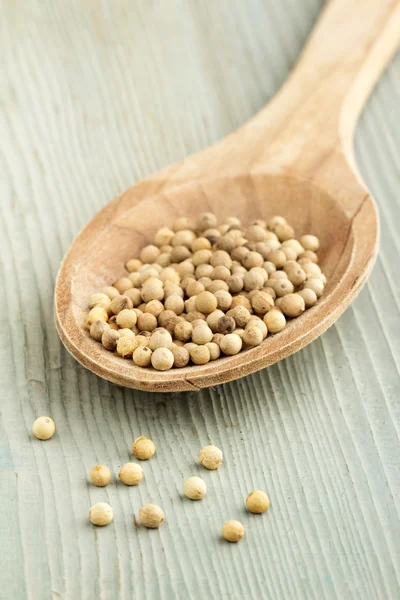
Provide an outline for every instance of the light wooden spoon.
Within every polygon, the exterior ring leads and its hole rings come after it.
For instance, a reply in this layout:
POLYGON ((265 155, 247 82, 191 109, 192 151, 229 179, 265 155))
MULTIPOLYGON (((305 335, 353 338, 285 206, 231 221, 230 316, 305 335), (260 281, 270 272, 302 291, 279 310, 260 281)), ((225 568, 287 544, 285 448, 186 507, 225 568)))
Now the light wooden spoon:
POLYGON ((233 380, 267 366, 295 352, 320 335, 339 317, 361 289, 372 267, 378 248, 378 218, 375 205, 357 170, 352 143, 355 125, 361 108, 373 85, 397 47, 400 35, 400 5, 398 0, 331 0, 327 5, 291 77, 268 106, 237 131, 211 147, 142 181, 111 202, 90 221, 73 242, 61 265, 55 289, 55 313, 57 329, 65 346, 80 363, 100 376, 123 386, 155 391, 193 390, 233 380), (325 293, 317 305, 289 323, 283 332, 267 338, 259 347, 200 366, 194 366, 162 372, 142 368, 107 351, 90 337, 85 327, 88 296, 123 275, 126 260, 136 255, 141 247, 149 242, 157 229, 172 222, 178 216, 194 216, 205 210, 213 211, 221 219, 228 215, 238 216, 244 223, 282 213, 295 226, 297 235, 312 233, 318 235, 322 243, 320 252, 322 268, 328 279, 325 293))

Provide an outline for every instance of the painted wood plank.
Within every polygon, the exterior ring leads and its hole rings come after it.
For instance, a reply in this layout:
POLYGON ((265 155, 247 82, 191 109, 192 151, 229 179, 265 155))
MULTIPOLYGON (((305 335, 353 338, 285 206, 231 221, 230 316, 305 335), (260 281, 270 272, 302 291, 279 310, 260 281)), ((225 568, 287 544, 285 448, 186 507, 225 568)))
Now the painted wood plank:
POLYGON ((271 2, 256 0, 183 1, 42 3, 0 3, 1 145, 0 285, 5 309, 1 311, 0 368, 2 395, 0 407, 0 599, 223 598, 332 598, 395 599, 400 593, 400 556, 399 381, 400 329, 398 293, 400 246, 398 231, 400 172, 399 100, 400 60, 397 56, 375 90, 361 118, 355 141, 360 169, 377 200, 381 218, 381 250, 372 277, 356 302, 322 338, 289 359, 243 380, 198 393, 162 395, 128 391, 96 378, 74 362, 61 346, 53 325, 52 296, 57 266, 74 235, 101 206, 139 178, 208 145, 244 122, 274 94, 296 59, 323 2, 315 0, 271 2), (94 463, 105 462, 116 472, 129 458, 130 444, 138 434, 149 434, 157 444, 157 456, 145 466, 145 481, 137 489, 129 490, 115 482, 103 490, 88 485, 87 475, 94 463), (162 504, 168 520, 158 532, 134 528, 133 514, 145 500, 162 504), (224 449, 225 465, 216 473, 203 473, 195 462, 199 448, 210 440, 224 449), (253 486, 267 489, 273 503, 262 519, 245 513, 242 501, 253 486), (114 525, 95 531, 87 522, 88 507, 99 499, 111 502, 115 512, 114 525), (182 498, 182 483, 185 476, 202 473, 210 489, 203 504, 192 503, 182 498), (57 435, 46 444, 30 439, 30 426, 38 414, 51 414, 57 423, 57 435), (240 518, 246 527, 246 538, 235 547, 219 540, 219 529, 227 518, 240 518))

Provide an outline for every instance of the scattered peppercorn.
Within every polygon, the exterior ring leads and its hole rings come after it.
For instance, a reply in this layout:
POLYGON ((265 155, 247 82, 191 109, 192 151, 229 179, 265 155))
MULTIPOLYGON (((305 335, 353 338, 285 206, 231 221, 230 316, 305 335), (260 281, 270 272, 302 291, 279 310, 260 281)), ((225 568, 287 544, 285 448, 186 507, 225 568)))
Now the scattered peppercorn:
POLYGON ((221 450, 217 447, 213 445, 206 445, 200 452, 199 457, 199 461, 201 465, 210 470, 216 470, 222 464, 223 458, 223 454, 221 450))
POLYGON ((239 521, 233 520, 225 522, 222 528, 222 535, 224 539, 230 542, 237 542, 243 537, 245 532, 244 527, 239 521))
POLYGON ((184 483, 184 488, 183 486, 184 493, 189 499, 194 500, 200 500, 206 495, 207 489, 206 483, 201 478, 196 476, 192 476, 187 479, 184 483))
POLYGON ((97 465, 93 467, 90 473, 90 479, 92 484, 98 487, 102 487, 107 486, 111 479, 111 471, 107 466, 103 465, 97 465))
POLYGON ((41 440, 48 440, 54 435, 55 431, 55 424, 53 420, 49 417, 45 416, 41 416, 34 421, 32 428, 32 432, 35 437, 41 440))
POLYGON ((256 514, 260 514, 266 511, 270 507, 270 502, 269 498, 266 493, 260 490, 254 490, 246 497, 246 506, 249 511, 256 514))
POLYGON ((150 438, 143 436, 139 436, 134 442, 132 448, 132 453, 140 460, 147 460, 155 454, 156 448, 153 442, 150 438))
POLYGON ((118 475, 121 481, 126 485, 132 486, 136 485, 143 479, 144 475, 143 470, 141 466, 133 462, 129 462, 122 466, 118 475))
POLYGON ((157 528, 165 521, 165 516, 163 510, 158 506, 154 504, 146 504, 140 508, 139 513, 139 517, 141 524, 147 528, 157 528))
POLYGON ((91 507, 89 514, 89 520, 95 525, 100 526, 104 526, 109 524, 113 519, 113 511, 110 505, 104 502, 99 502, 91 507))

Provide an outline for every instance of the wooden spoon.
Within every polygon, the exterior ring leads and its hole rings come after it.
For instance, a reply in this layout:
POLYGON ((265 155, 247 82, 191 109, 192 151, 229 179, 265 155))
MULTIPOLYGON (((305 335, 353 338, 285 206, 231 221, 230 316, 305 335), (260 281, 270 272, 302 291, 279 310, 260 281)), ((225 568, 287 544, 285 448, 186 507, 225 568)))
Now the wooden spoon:
POLYGON ((400 5, 398 0, 331 0, 323 12, 299 62, 286 83, 273 100, 244 126, 215 145, 142 181, 111 202, 93 218, 73 242, 61 265, 55 288, 55 313, 57 329, 65 346, 80 363, 100 376, 123 386, 155 391, 193 390, 233 380, 265 367, 295 352, 320 335, 339 317, 361 289, 372 267, 378 248, 378 218, 375 205, 356 168, 352 142, 355 125, 361 108, 373 85, 397 47, 400 35, 400 5), (260 346, 207 364, 162 372, 136 367, 133 363, 107 351, 90 337, 85 325, 88 297, 123 274, 126 260, 136 255, 160 227, 170 223, 179 216, 194 216, 206 210, 215 212, 220 219, 229 215, 238 216, 244 223, 282 213, 295 227, 297 235, 312 233, 318 235, 322 243, 320 264, 328 279, 325 293, 316 306, 290 322, 281 333, 267 338, 260 346))

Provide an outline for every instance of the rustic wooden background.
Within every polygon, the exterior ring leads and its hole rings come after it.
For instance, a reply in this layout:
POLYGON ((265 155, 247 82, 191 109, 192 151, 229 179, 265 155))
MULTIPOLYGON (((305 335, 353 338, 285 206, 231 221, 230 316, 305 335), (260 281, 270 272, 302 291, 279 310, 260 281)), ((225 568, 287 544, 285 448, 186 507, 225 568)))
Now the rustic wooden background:
POLYGON ((98 209, 138 179, 213 142, 243 123, 273 95, 288 74, 321 8, 322 0, 121 0, 114 2, 95 0, 1 0, 0 5, 1 232, 0 461, 0 596, 1 600, 232 598, 395 600, 400 595, 400 396, 399 373, 400 337, 399 300, 400 263, 399 214, 400 166, 400 56, 392 62, 370 99, 357 128, 356 147, 360 167, 378 202, 381 218, 381 252, 369 283, 351 308, 323 337, 287 360, 243 380, 198 393, 160 395, 122 389, 97 378, 76 363, 61 346, 53 324, 52 301, 55 278, 61 258, 76 233, 98 209), (157 445, 157 457, 144 465, 146 480, 133 490, 114 482, 104 490, 91 487, 86 480, 91 467, 100 461, 116 471, 129 459, 130 444, 138 434, 150 435, 157 445), (199 448, 210 441, 224 450, 226 464, 216 473, 201 471, 210 489, 204 503, 192 503, 181 496, 183 477, 200 472, 195 462, 199 448), (133 514, 146 500, 161 504, 166 512, 166 523, 158 532, 134 528, 133 514), (269 491, 272 508, 262 517, 248 515, 242 505, 247 492, 256 486, 269 491), (108 500, 116 511, 113 525, 103 529, 93 528, 86 519, 91 503, 108 500), (57 436, 44 444, 30 437, 31 422, 40 414, 50 414, 57 424, 57 436), (223 521, 238 517, 246 527, 246 538, 236 546, 218 538, 223 521))

